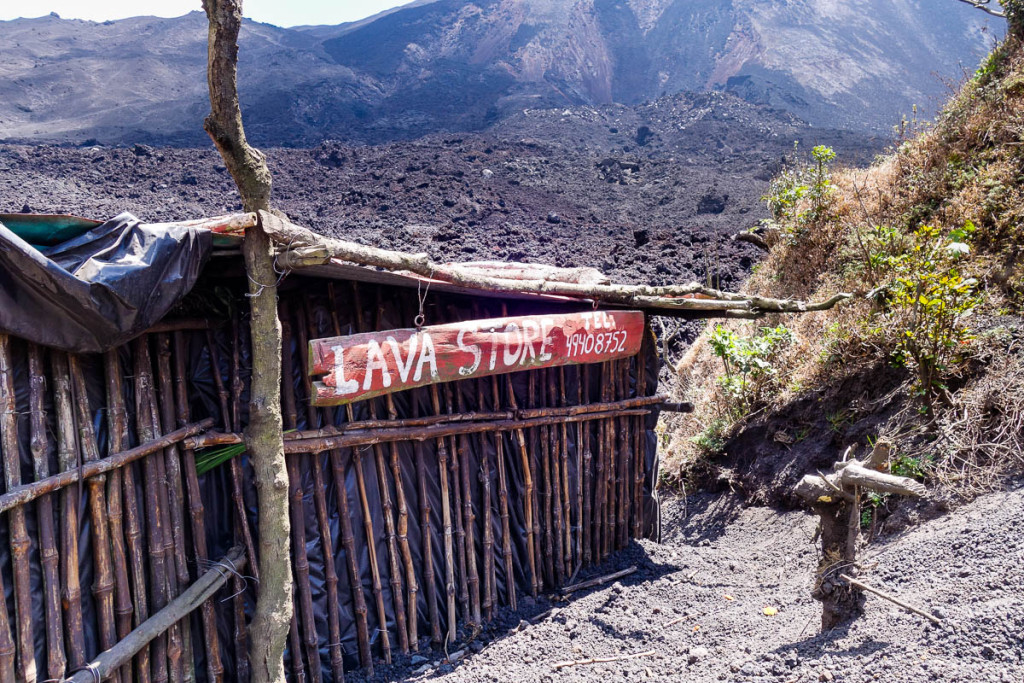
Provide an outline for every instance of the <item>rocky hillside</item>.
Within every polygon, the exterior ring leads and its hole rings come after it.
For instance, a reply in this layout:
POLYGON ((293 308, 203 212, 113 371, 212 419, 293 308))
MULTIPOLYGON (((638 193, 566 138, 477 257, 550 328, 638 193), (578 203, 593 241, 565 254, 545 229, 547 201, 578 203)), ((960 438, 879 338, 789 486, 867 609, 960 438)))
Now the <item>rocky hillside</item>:
MULTIPOLYGON (((1001 23, 952 0, 924 4, 911 0, 627 0, 422 0, 376 18, 339 26, 286 29, 247 21, 243 29, 240 70, 241 89, 250 137, 263 146, 312 144, 332 138, 365 143, 416 137, 434 131, 480 129, 511 114, 530 109, 616 103, 633 104, 684 91, 729 90, 753 102, 784 108, 816 125, 886 131, 916 104, 927 112, 946 81, 959 79, 962 65, 971 70, 988 49, 1001 23)), ((173 19, 143 17, 100 23, 47 17, 0 22, 0 138, 7 141, 204 144, 201 122, 207 108, 205 84, 206 20, 200 12, 173 19)))

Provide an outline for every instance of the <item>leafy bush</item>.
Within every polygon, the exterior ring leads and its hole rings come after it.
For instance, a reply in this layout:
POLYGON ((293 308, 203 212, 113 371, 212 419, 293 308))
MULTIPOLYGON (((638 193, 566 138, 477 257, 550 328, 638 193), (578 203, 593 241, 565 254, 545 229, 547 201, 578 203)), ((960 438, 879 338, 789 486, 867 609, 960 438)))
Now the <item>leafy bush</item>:
POLYGON ((718 383, 730 401, 733 412, 739 414, 751 410, 763 402, 765 390, 778 372, 773 363, 779 347, 792 342, 793 333, 784 326, 762 328, 758 334, 748 337, 742 337, 718 324, 709 339, 713 354, 722 360, 725 374, 717 379, 718 383))
POLYGON ((715 455, 720 453, 724 450, 725 444, 725 432, 729 425, 725 419, 718 417, 713 420, 697 435, 691 438, 691 442, 705 455, 715 455))
POLYGON ((894 355, 896 361, 914 369, 916 377, 915 389, 923 397, 925 412, 932 413, 935 398, 943 396, 946 388, 943 382, 963 359, 965 348, 973 337, 965 321, 983 300, 975 293, 977 281, 962 272, 962 261, 970 252, 968 241, 975 228, 969 220, 966 225, 945 235, 937 228, 925 225, 905 237, 889 227, 874 230, 870 261, 872 267, 892 278, 884 288, 886 295, 883 323, 886 331, 896 331, 894 355))
POLYGON ((836 189, 831 180, 830 164, 837 158, 833 149, 819 144, 811 150, 811 163, 803 167, 788 168, 772 180, 767 194, 762 197, 772 216, 771 225, 791 234, 799 234, 811 226, 829 217, 829 199, 836 189))

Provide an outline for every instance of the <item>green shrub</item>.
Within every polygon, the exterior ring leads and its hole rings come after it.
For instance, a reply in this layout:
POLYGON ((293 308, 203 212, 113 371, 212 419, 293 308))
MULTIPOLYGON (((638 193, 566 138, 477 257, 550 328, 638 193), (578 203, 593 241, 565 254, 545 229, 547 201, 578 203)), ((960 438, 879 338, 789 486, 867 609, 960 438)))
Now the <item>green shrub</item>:
POLYGON ((943 382, 963 359, 966 348, 973 336, 965 322, 982 300, 975 290, 978 283, 963 272, 964 261, 971 251, 968 241, 976 228, 969 221, 963 228, 944 234, 937 228, 925 225, 906 236, 891 228, 875 228, 869 259, 873 268, 887 277, 882 325, 898 334, 893 351, 895 361, 913 369, 916 377, 915 390, 923 398, 925 412, 932 413, 935 398, 943 396, 946 388, 943 382))
POLYGON ((722 360, 725 374, 716 380, 730 401, 730 409, 738 415, 751 410, 763 402, 766 390, 778 372, 773 363, 778 350, 793 340, 793 333, 784 326, 762 328, 759 333, 749 337, 742 337, 718 324, 709 339, 713 353, 722 360))
POLYGON ((772 180, 767 194, 762 197, 772 217, 768 222, 789 234, 800 234, 813 225, 830 218, 830 199, 835 190, 831 180, 830 164, 837 158, 833 149, 819 144, 811 150, 811 161, 807 166, 787 168, 772 180))

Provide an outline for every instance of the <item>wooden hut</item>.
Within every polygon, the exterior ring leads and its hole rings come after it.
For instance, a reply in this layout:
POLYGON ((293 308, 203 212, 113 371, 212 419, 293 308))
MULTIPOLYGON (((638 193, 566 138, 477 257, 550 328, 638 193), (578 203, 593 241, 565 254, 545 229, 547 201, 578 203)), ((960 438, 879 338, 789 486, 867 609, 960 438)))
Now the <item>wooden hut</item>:
MULTIPOLYGON (((281 393, 290 490, 291 545, 296 607, 286 657, 290 680, 342 680, 345 671, 424 646, 456 641, 526 596, 558 588, 637 538, 657 536, 656 470, 657 356, 644 313, 585 297, 502 291, 327 260, 303 266, 282 258, 278 308, 284 334, 281 393)), ((0 498, 0 577, 6 599, 0 612, 0 681, 92 680, 110 672, 117 681, 247 680, 247 623, 259 585, 254 540, 259 525, 249 464, 241 442, 247 424, 250 375, 247 278, 235 235, 256 219, 245 215, 151 227, 120 216, 121 226, 70 219, 0 216, 0 243, 4 270, 0 319, 0 450, 5 489, 0 498), (151 241, 173 233, 168 260, 152 259, 151 241), (67 230, 57 245, 26 244, 60 225, 67 230)), ((525 266, 502 277, 579 284, 594 274, 525 266)), ((464 267, 463 273, 494 275, 494 265, 464 267)))

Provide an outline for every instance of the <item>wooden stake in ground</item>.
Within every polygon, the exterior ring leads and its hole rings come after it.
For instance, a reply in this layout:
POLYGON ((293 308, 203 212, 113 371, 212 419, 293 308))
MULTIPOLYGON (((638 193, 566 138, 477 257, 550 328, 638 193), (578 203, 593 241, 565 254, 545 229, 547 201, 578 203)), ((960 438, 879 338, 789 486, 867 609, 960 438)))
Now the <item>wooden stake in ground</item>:
MULTIPOLYGON (((288 478, 283 446, 280 397, 281 357, 281 330, 277 315, 277 276, 271 258, 270 241, 261 225, 248 229, 242 245, 250 291, 252 351, 252 380, 246 445, 254 470, 258 501, 260 582, 257 603, 251 624, 250 659, 254 683, 284 683, 283 653, 292 613, 292 579, 288 544, 280 541, 290 537, 288 506, 288 478)), ((270 211, 271 177, 264 156, 247 143, 242 123, 236 81, 238 38, 242 17, 240 0, 204 0, 203 5, 209 21, 207 77, 212 111, 203 123, 237 185, 246 211, 270 211)))
POLYGON ((880 440, 864 461, 846 460, 834 464, 834 473, 827 475, 806 475, 795 489, 796 495, 806 501, 819 516, 819 527, 822 550, 817 579, 812 597, 822 603, 822 629, 827 630, 863 614, 864 595, 850 579, 856 573, 856 549, 860 520, 860 490, 915 496, 923 496, 927 492, 922 484, 910 478, 894 476, 878 470, 888 465, 892 445, 880 440))

